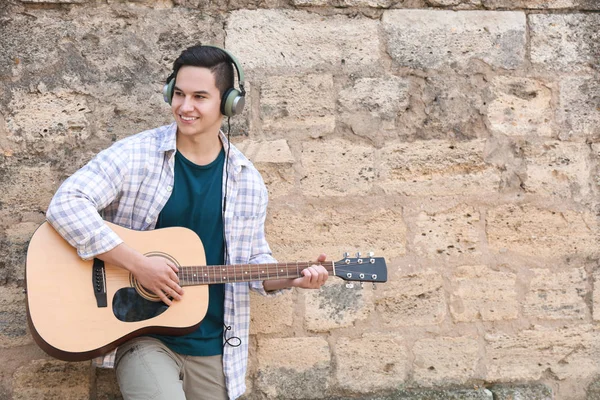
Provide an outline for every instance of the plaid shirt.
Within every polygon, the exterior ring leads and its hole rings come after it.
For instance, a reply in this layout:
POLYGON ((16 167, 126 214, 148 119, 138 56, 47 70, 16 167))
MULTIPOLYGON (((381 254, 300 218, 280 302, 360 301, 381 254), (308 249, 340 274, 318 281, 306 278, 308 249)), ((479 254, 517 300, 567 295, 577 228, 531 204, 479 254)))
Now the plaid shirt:
MULTIPOLYGON (((47 213, 48 222, 77 250, 80 257, 87 260, 112 249, 123 241, 103 223, 103 219, 134 230, 153 230, 159 214, 169 198, 174 184, 174 156, 176 149, 176 123, 169 125, 146 131, 121 140, 102 152, 64 182, 51 201, 47 213)), ((231 146, 228 164, 227 203, 224 219, 224 228, 227 241, 230 262, 234 264, 253 264, 275 262, 265 238, 264 227, 268 197, 266 188, 259 173, 237 148, 231 146)), ((243 283, 225 283, 225 305, 224 323, 231 329, 224 331, 227 337, 237 337, 241 339, 240 347, 224 345, 223 364, 229 398, 234 399, 244 393, 248 353, 248 340, 250 317, 249 288, 266 295, 262 282, 243 283)), ((93 361, 95 365, 110 368, 114 367, 115 351, 93 361)), ((226 150, 227 140, 221 131, 220 138, 226 150)), ((224 172, 223 186, 226 181, 224 172)))

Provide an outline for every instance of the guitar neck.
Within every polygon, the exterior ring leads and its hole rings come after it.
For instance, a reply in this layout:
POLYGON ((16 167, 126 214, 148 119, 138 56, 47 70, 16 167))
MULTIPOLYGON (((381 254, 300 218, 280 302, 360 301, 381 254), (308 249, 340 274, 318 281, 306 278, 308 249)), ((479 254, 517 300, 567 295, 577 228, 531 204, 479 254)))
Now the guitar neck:
POLYGON ((257 281, 280 279, 297 278, 302 276, 301 271, 313 265, 322 265, 331 275, 335 275, 335 267, 334 262, 295 262, 291 263, 249 264, 205 266, 196 266, 180 267, 178 274, 181 286, 188 286, 208 284, 257 281))

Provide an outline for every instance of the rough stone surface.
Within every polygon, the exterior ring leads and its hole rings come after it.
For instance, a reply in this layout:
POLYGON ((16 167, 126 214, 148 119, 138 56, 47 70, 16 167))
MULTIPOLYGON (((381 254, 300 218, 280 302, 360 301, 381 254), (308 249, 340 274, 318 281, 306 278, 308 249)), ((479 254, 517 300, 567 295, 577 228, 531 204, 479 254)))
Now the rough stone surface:
POLYGON ((43 360, 33 360, 27 365, 18 369, 14 374, 13 383, 13 400, 19 400, 42 399, 55 400, 88 400, 90 391, 90 376, 91 372, 89 362, 76 363, 41 359, 43 360))
POLYGON ((376 256, 397 257, 406 253, 406 226, 403 222, 402 211, 399 207, 391 205, 381 199, 372 199, 369 207, 363 208, 355 202, 337 203, 335 207, 326 210, 322 207, 313 205, 300 207, 292 205, 273 207, 267 222, 266 233, 274 253, 278 259, 293 261, 302 260, 306 261, 315 259, 315 255, 326 253, 330 260, 338 261, 345 252, 361 252, 365 254, 372 251, 376 256), (311 219, 305 216, 311 214, 311 219))
POLYGON ((14 284, 12 285, 0 287, 0 348, 4 349, 23 345, 31 343, 32 339, 28 332, 27 327, 26 302, 25 295, 22 288, 14 284))
POLYGON ((571 255, 575 255, 583 257, 596 255, 596 250, 594 245, 597 241, 597 232, 595 217, 587 213, 571 211, 558 211, 540 208, 529 204, 522 205, 505 205, 494 208, 488 212, 487 225, 487 234, 489 245, 494 251, 511 252, 556 260, 557 258, 571 255))
POLYGON ((519 311, 519 303, 516 284, 517 277, 514 273, 495 271, 483 265, 476 266, 462 266, 457 268, 452 279, 453 292, 450 301, 450 311, 454 321, 461 322, 470 322, 479 320, 488 321, 496 321, 517 319, 519 311))
POLYGON ((411 196, 442 196, 463 195, 496 192, 500 186, 501 174, 493 165, 486 163, 484 154, 485 146, 485 141, 480 140, 461 142, 430 140, 407 143, 389 143, 377 156, 378 160, 376 170, 377 182, 386 192, 403 194, 411 196))
POLYGON ((335 93, 333 89, 333 75, 305 75, 297 77, 272 77, 261 86, 261 104, 260 115, 262 122, 262 130, 278 134, 285 132, 286 137, 296 135, 315 136, 326 136, 332 133, 335 127, 335 93))
POLYGON ((406 275, 390 281, 384 286, 384 295, 376 300, 376 309, 381 315, 386 325, 390 327, 421 326, 435 325, 440 323, 445 319, 447 306, 444 294, 442 276, 436 273, 427 271, 422 273, 406 275))
POLYGON ((275 396, 279 393, 286 393, 286 398, 297 399, 323 398, 326 391, 330 384, 327 378, 330 372, 330 358, 329 345, 325 339, 317 337, 305 337, 303 338, 264 339, 258 341, 257 357, 258 365, 258 373, 255 390, 260 391, 271 397, 275 396))
POLYGON ((554 15, 532 14, 529 18, 531 41, 531 60, 536 67, 553 70, 574 71, 580 71, 600 68, 600 34, 597 28, 600 23, 600 14, 558 14, 554 15))
POLYGON ((487 114, 492 132, 500 134, 515 136, 532 135, 544 137, 552 136, 553 131, 552 88, 546 83, 531 79, 500 76, 493 79, 491 88, 494 98, 488 106, 487 114))
POLYGON ((423 257, 433 258, 443 256, 462 256, 477 255, 481 254, 478 224, 479 226, 480 216, 478 211, 472 207, 463 204, 453 208, 433 213, 422 212, 417 216, 416 225, 416 231, 414 242, 416 252, 423 257))
POLYGON ((406 377, 407 369, 407 356, 406 345, 399 334, 365 334, 356 339, 346 338, 340 338, 336 344, 337 364, 335 375, 339 385, 344 388, 355 392, 364 393, 393 389, 400 385, 406 377))
POLYGON ((558 379, 567 379, 567 377, 576 375, 581 379, 589 378, 598 374, 599 368, 597 361, 598 347, 595 343, 597 336, 590 325, 575 325, 575 326, 551 328, 539 326, 535 326, 514 334, 504 333, 489 333, 485 335, 486 345, 485 361, 487 366, 487 380, 510 382, 511 381, 537 381, 546 373, 554 374, 558 379))
POLYGON ((291 291, 275 298, 258 295, 253 293, 251 296, 251 306, 252 311, 250 325, 250 334, 273 333, 283 333, 292 326, 294 319, 294 299, 291 291), (266 319, 265 316, 271 316, 266 319))
POLYGON ((375 179, 374 162, 374 149, 369 146, 357 144, 350 141, 333 140, 325 142, 321 140, 303 142, 301 157, 301 165, 302 169, 301 186, 305 194, 317 193, 321 195, 337 196, 352 195, 368 192, 372 186, 375 179), (314 188, 319 188, 318 192, 314 188))
POLYGON ((259 10, 241 10, 232 12, 228 19, 226 45, 238 58, 243 60, 249 70, 273 71, 282 72, 293 70, 297 72, 313 72, 317 70, 331 70, 346 66, 350 70, 376 67, 380 59, 379 53, 373 49, 379 49, 379 38, 376 21, 365 18, 350 18, 343 16, 330 16, 324 24, 321 15, 300 11, 259 10), (345 40, 351 37, 352 41, 345 40))
POLYGON ((563 139, 585 141, 592 140, 597 141, 600 137, 600 95, 600 84, 597 77, 589 76, 591 77, 572 77, 564 78, 560 83, 560 95, 558 111, 558 119, 562 126, 560 137, 563 139))
POLYGON ((269 191, 269 197, 274 198, 288 194, 293 190, 295 183, 295 172, 293 166, 295 160, 291 152, 288 142, 284 139, 270 141, 261 141, 245 140, 239 143, 236 139, 235 145, 251 161, 259 171, 269 191))
POLYGON ((528 192, 541 196, 557 198, 572 198, 578 201, 587 200, 594 192, 589 178, 591 157, 591 151, 589 145, 582 143, 567 143, 559 141, 532 141, 522 142, 520 148, 526 167, 526 175, 521 186, 528 192))
POLYGON ((552 391, 548 386, 541 384, 535 385, 495 385, 488 389, 494 394, 494 400, 538 400, 552 400, 554 399, 552 391))
POLYGON ((523 306, 525 315, 542 319, 561 320, 584 320, 588 315, 588 309, 584 297, 586 292, 587 278, 586 271, 582 268, 578 268, 549 274, 547 270, 532 269, 533 277, 530 283, 530 290, 526 297, 525 302, 523 306))
MULTIPOLYGON (((307 292, 305 295, 305 325, 307 330, 318 332, 325 332, 333 329, 345 327, 351 327, 355 322, 367 319, 373 310, 373 296, 367 285, 365 290, 361 290, 358 284, 352 289, 344 287, 346 286, 337 280, 327 284, 317 292, 307 292)), ((343 264, 336 267, 338 271, 343 271, 343 264)))
POLYGON ((460 337, 456 338, 452 337, 442 337, 434 339, 428 339, 418 340, 414 345, 413 350, 415 357, 415 379, 420 385, 427 386, 454 383, 462 384, 476 377, 476 369, 478 361, 479 347, 478 341, 473 338, 460 337))
POLYGON ((526 41, 525 32, 525 14, 521 12, 449 11, 406 10, 385 11, 382 21, 382 25, 385 32, 386 46, 391 57, 400 66, 422 69, 438 69, 449 66, 464 66, 471 61, 480 60, 494 67, 513 69, 521 67, 524 62, 526 41))

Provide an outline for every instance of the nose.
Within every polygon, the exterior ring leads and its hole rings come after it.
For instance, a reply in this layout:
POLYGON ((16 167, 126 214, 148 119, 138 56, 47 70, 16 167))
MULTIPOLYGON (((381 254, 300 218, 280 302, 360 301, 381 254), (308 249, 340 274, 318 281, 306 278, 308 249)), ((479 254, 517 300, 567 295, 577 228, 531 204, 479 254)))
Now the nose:
POLYGON ((180 107, 181 111, 191 111, 193 108, 191 96, 184 96, 180 107))

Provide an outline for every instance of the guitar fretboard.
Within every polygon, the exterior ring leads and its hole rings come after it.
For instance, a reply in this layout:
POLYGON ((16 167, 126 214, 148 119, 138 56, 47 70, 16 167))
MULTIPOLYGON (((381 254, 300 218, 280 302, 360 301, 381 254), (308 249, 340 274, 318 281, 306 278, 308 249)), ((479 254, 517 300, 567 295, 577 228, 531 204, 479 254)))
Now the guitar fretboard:
POLYGON ((323 265, 330 274, 335 274, 335 269, 334 262, 327 262, 323 263, 313 262, 294 262, 290 263, 254 264, 219 265, 209 266, 196 266, 180 267, 178 274, 181 286, 235 282, 242 282, 292 278, 297 278, 302 276, 301 271, 313 265, 323 265))

